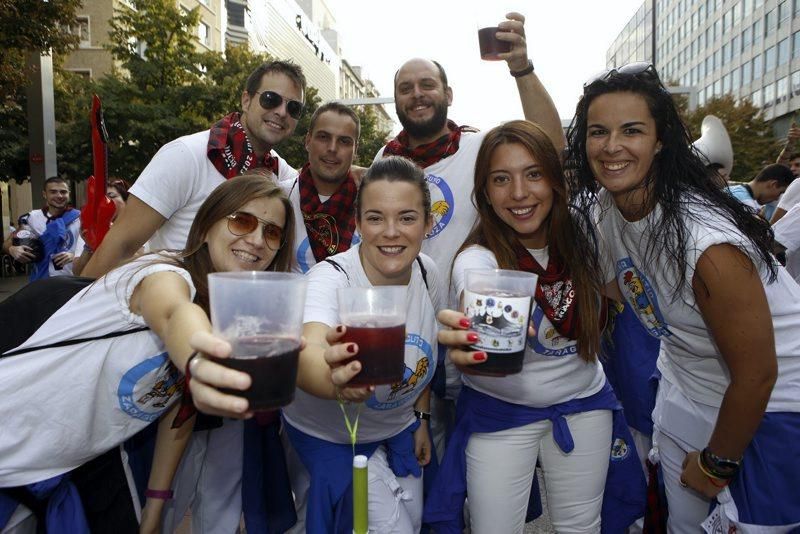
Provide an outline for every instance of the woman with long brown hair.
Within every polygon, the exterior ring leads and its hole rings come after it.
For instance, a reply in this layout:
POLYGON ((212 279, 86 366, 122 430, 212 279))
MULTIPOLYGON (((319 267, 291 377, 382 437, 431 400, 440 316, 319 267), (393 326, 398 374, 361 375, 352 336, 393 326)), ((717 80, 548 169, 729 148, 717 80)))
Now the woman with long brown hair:
MULTIPOLYGON (((452 269, 452 302, 465 302, 465 272, 469 269, 501 269, 527 271, 538 275, 531 312, 532 334, 528 336, 521 370, 512 374, 482 374, 488 358, 499 358, 465 348, 481 339, 464 314, 450 310, 440 313, 439 320, 453 330, 440 330, 439 341, 451 347, 450 357, 464 373, 454 430, 441 467, 440 476, 425 508, 425 521, 433 523, 438 532, 456 531, 465 492, 469 499, 472 532, 523 532, 537 458, 543 469, 551 520, 558 532, 598 532, 612 437, 612 413, 618 405, 599 362, 602 285, 597 246, 585 216, 570 207, 559 155, 544 131, 528 121, 511 121, 488 131, 477 156, 473 200, 480 217, 456 257, 452 269)), ((637 476, 633 483, 644 483, 640 467, 637 476)), ((622 522, 637 517, 635 511, 622 522)))

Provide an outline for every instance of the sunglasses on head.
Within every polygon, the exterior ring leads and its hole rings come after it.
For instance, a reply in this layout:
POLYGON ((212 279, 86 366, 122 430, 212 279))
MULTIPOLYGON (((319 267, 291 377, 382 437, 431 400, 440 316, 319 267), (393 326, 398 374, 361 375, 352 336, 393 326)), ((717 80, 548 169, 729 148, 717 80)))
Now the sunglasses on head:
POLYGON ((228 231, 237 236, 243 236, 251 233, 261 224, 264 241, 271 250, 279 250, 283 244, 283 228, 271 222, 263 220, 250 213, 244 212, 236 212, 227 216, 228 231))
POLYGON ((583 85, 584 90, 596 82, 600 81, 604 81, 609 79, 616 75, 635 76, 645 75, 645 76, 655 80, 659 80, 658 75, 652 63, 646 62, 633 62, 618 68, 607 69, 596 74, 588 79, 583 85))
POLYGON ((303 103, 295 100, 285 99, 283 96, 273 91, 254 92, 254 94, 260 94, 259 99, 260 105, 265 109, 270 110, 278 107, 286 100, 286 106, 288 114, 293 118, 297 120, 301 117, 304 107, 303 103))

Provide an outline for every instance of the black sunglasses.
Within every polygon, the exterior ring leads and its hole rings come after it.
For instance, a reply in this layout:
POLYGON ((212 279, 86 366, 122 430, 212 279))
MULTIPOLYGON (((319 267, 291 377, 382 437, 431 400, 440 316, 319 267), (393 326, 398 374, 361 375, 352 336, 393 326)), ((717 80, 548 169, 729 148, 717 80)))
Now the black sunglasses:
POLYGON ((265 242, 270 250, 277 251, 282 247, 284 237, 283 228, 271 222, 263 220, 250 213, 240 211, 227 216, 228 221, 227 223, 229 232, 237 236, 243 236, 252 233, 260 224, 263 225, 262 232, 265 242))
POLYGON ((616 75, 638 76, 645 75, 654 80, 660 80, 656 70, 652 63, 646 62, 633 62, 618 68, 607 69, 596 74, 588 79, 583 85, 584 91, 595 82, 607 80, 616 75))
POLYGON ((282 95, 272 91, 257 92, 253 95, 259 95, 259 104, 265 109, 270 110, 278 107, 286 100, 286 106, 288 114, 293 118, 297 120, 301 117, 303 111, 304 105, 303 103, 295 100, 285 99, 282 95))

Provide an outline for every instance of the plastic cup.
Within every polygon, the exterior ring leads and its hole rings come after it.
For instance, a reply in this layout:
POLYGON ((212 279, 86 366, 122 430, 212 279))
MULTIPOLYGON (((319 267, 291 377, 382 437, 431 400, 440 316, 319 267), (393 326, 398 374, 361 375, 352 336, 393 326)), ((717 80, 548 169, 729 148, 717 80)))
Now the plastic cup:
POLYGON ((471 349, 486 352, 487 360, 470 368, 482 374, 501 376, 518 373, 522 370, 532 298, 535 293, 537 275, 525 272, 506 270, 481 270, 471 269, 466 271, 466 282, 463 301, 464 312, 471 322, 471 328, 478 333, 479 342, 473 345, 471 349))
POLYGON ((404 371, 406 304, 407 286, 378 286, 376 287, 353 287, 341 288, 337 291, 339 315, 341 323, 346 326, 344 341, 358 344, 358 354, 346 362, 358 360, 363 368, 347 385, 360 386, 397 383, 402 380, 404 371))
POLYGON ((499 29, 497 25, 479 24, 478 31, 478 37, 481 60, 496 61, 500 60, 498 54, 506 53, 511 51, 511 42, 498 40, 495 36, 499 29))
POLYGON ((245 397, 249 402, 249 409, 253 411, 271 410, 288 404, 294 399, 302 330, 307 279, 299 274, 252 271, 248 272, 231 272, 210 274, 208 278, 211 319, 214 332, 231 343, 233 350, 230 358, 215 359, 219 364, 250 374, 252 381, 251 387, 246 391, 223 389, 225 393, 245 397))

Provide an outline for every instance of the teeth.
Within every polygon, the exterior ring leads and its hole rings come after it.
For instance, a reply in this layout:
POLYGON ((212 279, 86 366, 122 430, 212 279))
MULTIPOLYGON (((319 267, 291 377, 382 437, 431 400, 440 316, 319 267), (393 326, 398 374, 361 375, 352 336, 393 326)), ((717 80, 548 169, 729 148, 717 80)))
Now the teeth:
POLYGON ((514 214, 519 216, 528 214, 529 213, 533 210, 533 207, 529 207, 525 208, 509 209, 514 214))
POLYGON ((258 261, 258 256, 239 250, 232 250, 233 254, 242 261, 252 263, 258 261))
POLYGON ((393 246, 395 247, 379 247, 379 249, 383 252, 391 254, 396 254, 401 252, 403 248, 404 247, 397 246, 393 246))
POLYGON ((265 121, 267 124, 275 128, 282 129, 283 129, 283 127, 282 125, 272 121, 265 121))
POLYGON ((624 162, 612 163, 605 162, 607 163, 604 163, 604 167, 608 170, 614 171, 623 169, 624 168, 628 165, 628 162, 624 162))

